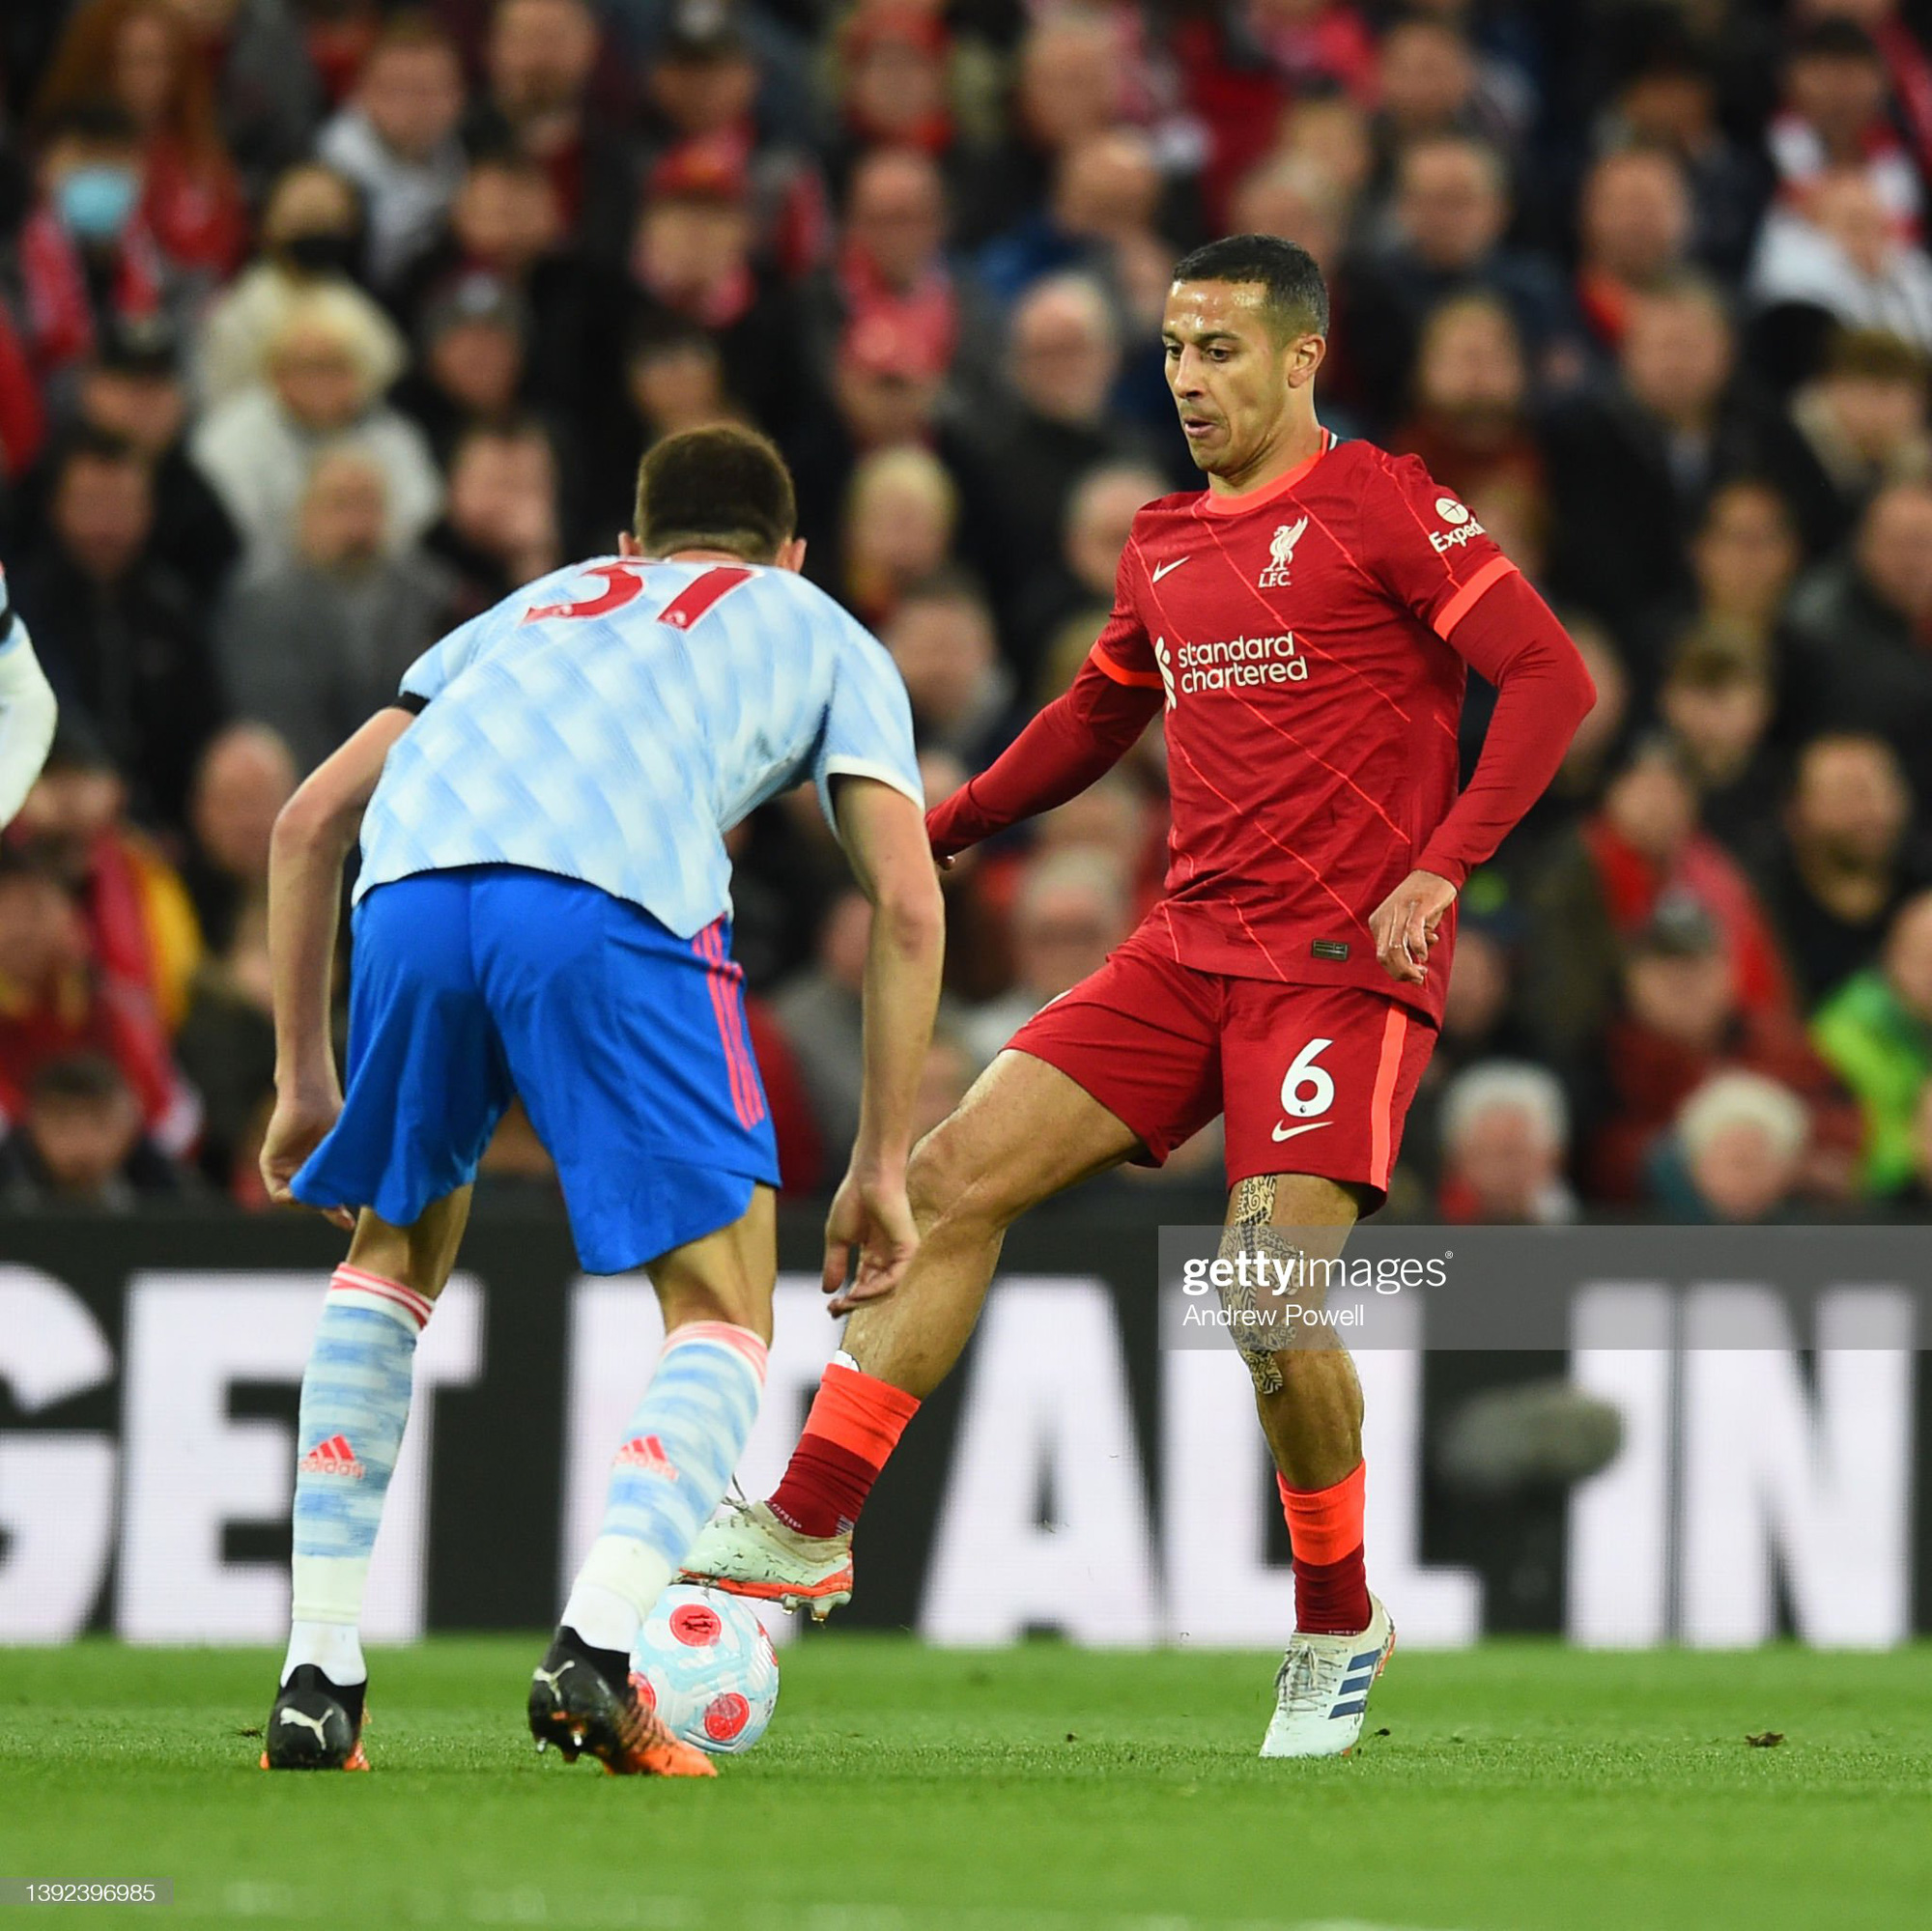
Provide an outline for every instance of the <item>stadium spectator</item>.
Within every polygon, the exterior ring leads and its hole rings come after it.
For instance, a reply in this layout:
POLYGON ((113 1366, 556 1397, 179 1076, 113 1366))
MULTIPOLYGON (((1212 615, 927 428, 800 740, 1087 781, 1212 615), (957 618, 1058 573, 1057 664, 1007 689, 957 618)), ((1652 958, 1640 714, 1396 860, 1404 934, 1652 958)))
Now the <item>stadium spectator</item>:
POLYGON ((39 193, 13 244, 26 356, 47 398, 59 403, 70 390, 65 379, 91 354, 100 330, 115 320, 159 315, 181 294, 139 208, 142 150, 132 124, 121 109, 85 103, 70 109, 46 128, 40 143, 37 175, 39 193))
POLYGON ((811 362, 822 380, 828 377, 848 331, 878 317, 891 324, 897 336, 922 345, 922 360, 942 372, 950 367, 972 385, 983 386, 987 377, 992 316, 975 284, 952 271, 945 252, 949 217, 944 179, 930 156, 914 148, 881 148, 861 156, 852 170, 846 192, 842 241, 830 262, 812 277, 801 297, 801 311, 811 340, 811 362))
POLYGON ((838 580, 837 554, 842 539, 840 518, 856 467, 866 455, 908 444, 927 446, 942 457, 957 487, 962 465, 952 427, 942 411, 946 372, 929 340, 892 316, 874 315, 854 320, 837 349, 828 395, 815 402, 794 435, 792 452, 800 507, 800 533, 808 539, 808 557, 823 582, 838 580))
POLYGON ((1652 1186, 1661 1203, 1674 1209, 1673 1217, 1728 1224, 1757 1224, 1800 1217, 1799 1197, 1810 1126, 1804 1101, 1776 1079, 1748 1071, 1726 1071, 1707 1079, 1681 1106, 1670 1141, 1658 1150, 1652 1186))
POLYGON ((1909 1186, 1916 1173, 1915 1125, 1928 1082, 1932 1082, 1932 892, 1922 891, 1902 905, 1893 918, 1878 963, 1854 975, 1824 1002, 1814 1019, 1811 1032, 1819 1052, 1858 1099, 1863 1125, 1860 1173, 1865 1194, 1882 1198, 1909 1186))
POLYGON ((102 751, 71 721, 63 721, 40 778, 29 792, 11 831, 19 847, 65 886, 78 914, 91 964, 118 1010, 160 1041, 180 1025, 204 944, 189 894, 156 840, 127 821, 125 782, 102 751))
MULTIPOLYGON (((424 549, 455 576, 455 613, 471 616, 500 601, 517 587, 559 566, 563 559, 560 535, 557 467, 554 448, 541 423, 529 417, 514 417, 467 429, 453 452, 443 516, 425 536, 424 549)), ((608 549, 611 539, 607 528, 592 540, 595 549, 608 549)))
POLYGON ((1157 471, 1134 463, 1109 463, 1094 468, 1080 480, 1068 501, 1060 556, 1029 585, 1011 636, 1009 657, 1042 703, 1065 689, 1112 609, 1118 566, 1138 508, 1168 491, 1168 483, 1157 471))
POLYGON ((1927 418, 1927 382, 1932 363, 1914 346, 1885 332, 1850 331, 1834 335, 1820 373, 1794 393, 1789 411, 1805 458, 1792 479, 1792 504, 1819 552, 1834 549, 1850 532, 1873 494, 1889 482, 1922 480, 1932 475, 1932 437, 1927 418))
POLYGON ((354 188, 330 168, 304 163, 278 178, 263 213, 258 256, 217 300, 201 330, 197 379, 203 406, 211 410, 259 383, 265 371, 268 347, 295 308, 325 290, 340 307, 354 307, 374 354, 373 378, 385 390, 407 366, 407 346, 391 322, 350 279, 362 248, 359 209, 354 188))
POLYGON ((1279 152, 1265 158, 1240 180, 1231 203, 1232 231, 1274 234, 1302 245, 1332 279, 1341 266, 1350 206, 1344 185, 1319 162, 1305 156, 1279 152))
POLYGON ((152 559, 177 573, 203 606, 213 601, 241 553, 240 537, 221 503, 193 464, 187 450, 190 399, 182 370, 178 333, 166 321, 158 318, 116 324, 104 332, 92 358, 80 373, 75 417, 88 430, 125 442, 147 463, 155 513, 147 549, 152 559))
POLYGON ((705 146, 677 150, 656 165, 639 213, 629 258, 631 278, 650 305, 701 325, 716 340, 730 390, 758 420, 781 432, 789 428, 800 400, 801 374, 796 314, 789 299, 754 260, 751 180, 739 156, 705 146))
POLYGON ((279 0, 167 0, 172 9, 186 21, 205 66, 214 76, 216 107, 227 150, 240 169, 249 200, 258 201, 271 180, 307 152, 323 118, 326 96, 292 11, 279 0))
POLYGON ((36 1079, 44 1066, 80 1052, 99 1053, 115 1064, 137 1097, 141 1121, 160 1144, 181 1150, 191 1143, 199 1121, 169 1057, 166 1038, 149 1008, 123 995, 96 969, 80 911, 59 875, 10 848, 0 846, 0 1117, 13 1125, 23 1119, 36 1079))
POLYGON ((831 156, 835 176, 844 181, 857 157, 875 147, 908 147, 942 160, 956 186, 964 185, 961 128, 954 110, 952 36, 937 10, 916 5, 874 4, 852 9, 835 41, 835 90, 841 129, 831 156))
POLYGON ((139 214, 160 253, 176 270, 224 278, 239 261, 246 231, 241 186, 223 144, 208 74, 183 17, 166 0, 89 0, 71 15, 36 99, 33 126, 49 128, 76 109, 107 101, 125 115, 140 145, 139 214))
POLYGON ((1874 41, 1864 25, 1839 14, 1817 19, 1803 29, 1792 45, 1784 68, 1784 102, 1767 128, 1767 147, 1782 191, 1800 197, 1834 167, 1858 168, 1867 176, 1891 225, 1901 234, 1916 234, 1921 219, 1924 189, 1911 156, 1888 116, 1888 71, 1874 41))
POLYGON ((1932 482, 1892 484, 1872 499, 1849 554, 1819 568, 1801 582, 1792 597, 1786 633, 1787 675, 1783 705, 1788 732, 1830 728, 1870 730, 1887 738, 1900 753, 1917 797, 1932 797, 1932 655, 1922 641, 1932 624, 1932 482))
POLYGON ((1154 224, 1162 185, 1151 141, 1135 128, 1116 128, 1088 135, 1060 151, 1049 194, 1043 205, 982 250, 978 261, 980 279, 996 299, 1009 304, 1040 279, 1051 274, 1083 271, 1122 286, 1130 279, 1137 265, 1151 255, 1170 265, 1174 252, 1159 241, 1154 224))
POLYGON ((989 155, 976 159, 971 181, 954 177, 955 204, 961 214, 959 241, 971 247, 1009 228, 1044 202, 1058 158, 1083 138, 1110 129, 1124 118, 1129 76, 1113 25, 1097 8, 1065 6, 1043 8, 1033 15, 1016 51, 1010 108, 1002 140, 989 155))
POLYGON ((988 1064, 1024 1021, 1097 969, 1129 928, 1127 880, 1108 856, 1089 847, 1047 850, 1026 867, 1015 895, 1011 923, 1013 982, 1006 993, 973 1010, 962 1022, 961 1036, 980 1066, 988 1064))
POLYGON ((1490 104, 1478 100, 1476 63, 1465 31, 1453 19, 1417 10, 1396 17, 1382 35, 1378 47, 1375 131, 1384 156, 1398 156, 1416 144, 1439 136, 1467 133, 1491 140, 1505 139, 1510 129, 1498 123, 1490 104))
POLYGON ((80 430, 50 460, 44 546, 12 576, 14 599, 31 626, 44 667, 65 710, 87 721, 129 783, 133 810, 145 823, 179 824, 194 759, 222 715, 222 699, 205 631, 205 616, 188 586, 154 556, 155 497, 149 467, 128 443, 80 430))
POLYGON ((1874 963, 1886 931, 1906 900, 1932 885, 1932 853, 1913 824, 1913 801, 1896 754, 1883 737, 1828 732, 1804 746, 1775 841, 1759 856, 1757 888, 1782 939, 1804 1010, 1811 1011, 1847 978, 1874 963))
POLYGON ((1697 793, 1681 753, 1667 738, 1650 734, 1635 743, 1605 790, 1603 807, 1556 837, 1530 878, 1524 901, 1531 927, 1524 967, 1524 1012, 1543 1056, 1568 1066, 1600 1036, 1614 1006, 1626 951, 1649 927, 1662 903, 1690 904, 1714 931, 1726 994, 1752 1019, 1770 1025, 1795 1018, 1794 993, 1771 925, 1741 866, 1697 824, 1697 793))
POLYGON ((1579 257, 1576 280, 1577 305, 1596 343, 1612 354, 1622 345, 1634 294, 1652 288, 1689 259, 1694 214, 1683 167, 1672 154, 1659 147, 1616 150, 1597 159, 1584 179, 1577 213, 1579 257))
POLYGON ((1698 815, 1705 829, 1736 858, 1748 863, 1773 818, 1781 785, 1778 763, 1765 743, 1776 706, 1773 682, 1764 654, 1719 628, 1698 628, 1685 635, 1666 671, 1659 698, 1660 716, 1672 734, 1698 793, 1698 815))
POLYGON ((947 1119, 965 1097, 975 1072, 972 1056, 952 1027, 936 1026, 923 1065, 912 1121, 914 1142, 947 1119))
MULTIPOLYGON (((1440 1101, 1443 1174, 1436 1206, 1442 1219, 1452 1224, 1509 1225, 1556 1225, 1577 1219, 1578 1204, 1564 1176, 1570 1133, 1568 1104, 1559 1082, 1544 1067, 1516 1061, 1489 1060, 1467 1066, 1450 1080, 1440 1101)), ((1456 971, 1463 969, 1459 946, 1456 971)))
POLYGON ((908 444, 877 451, 857 466, 847 494, 839 553, 842 569, 839 591, 850 607, 876 627, 888 623, 909 586, 934 576, 950 558, 958 517, 958 493, 944 466, 927 450, 908 444))
POLYGON ((1607 148, 1657 149, 1676 157, 1692 206, 1692 253, 1717 273, 1732 277, 1742 272, 1770 185, 1769 169, 1761 158, 1746 152, 1723 127, 1713 63, 1687 38, 1666 34, 1639 58, 1620 88, 1601 131, 1607 148))
MULTIPOLYGON (((675 8, 651 52, 643 79, 649 119, 644 153, 651 163, 693 143, 710 146, 732 157, 749 175, 754 231, 760 251, 770 255, 788 278, 808 272, 825 255, 829 238, 824 186, 811 154, 802 145, 781 138, 775 116, 760 113, 760 71, 752 40, 752 24, 741 13, 699 2, 675 8)), ((781 80, 784 64, 774 63, 768 71, 781 80)))
POLYGON ((1025 719, 1015 713, 1015 678, 999 657, 993 613, 973 581, 956 571, 944 571, 906 586, 881 634, 907 687, 918 743, 959 758, 969 777, 985 768, 1011 742, 1025 719))
POLYGON ((1913 1136, 1914 1176, 1906 1186, 1887 1197, 1886 1205, 1901 1219, 1920 1219, 1932 1213, 1932 1079, 1920 1091, 1914 1112, 1913 1136))
POLYGON ((610 401, 621 384, 622 356, 636 297, 615 265, 569 246, 558 192, 542 163, 512 152, 488 152, 472 156, 452 208, 446 231, 404 274, 392 298, 400 314, 420 319, 450 284, 480 270, 495 277, 520 296, 529 320, 532 400, 587 436, 613 418, 610 401))
POLYGON ((371 452, 347 444, 316 457, 298 505, 293 555, 266 557, 237 584, 220 615, 215 639, 222 674, 236 713, 276 730, 293 752, 298 772, 308 772, 394 696, 404 670, 448 628, 460 588, 452 573, 417 547, 390 544, 387 473, 371 452))
POLYGON ((1052 564, 1069 499, 1082 475, 1110 459, 1148 462, 1155 452, 1148 438, 1108 415, 1107 402, 1121 368, 1121 344, 1115 317, 1103 292, 1087 277, 1067 275, 1039 280, 1016 304, 1010 322, 1004 366, 1007 404, 971 427, 969 445, 980 496, 989 507, 986 558, 998 601, 1010 609, 1052 564))
POLYGON ((1726 1070, 1751 1071, 1781 1082, 1804 1099, 1812 1125, 1806 1139, 1817 1154, 1811 1178, 1820 1192, 1843 1199, 1851 1190, 1851 1161, 1858 1143, 1858 1119, 1841 1087, 1787 1011, 1753 1009, 1743 1001, 1719 923, 1693 895, 1679 893, 1662 899, 1632 943, 1623 968, 1621 1009, 1605 1036, 1597 1080, 1605 1100, 1585 1159, 1590 1194, 1598 1202, 1635 1204, 1661 1183, 1651 1165, 1686 1100, 1713 1074, 1726 1070))
POLYGON ((861 893, 847 889, 837 894, 823 913, 811 964, 788 979, 768 1000, 769 1008, 801 1073, 825 1158, 835 1167, 843 1160, 858 1131, 862 1065, 862 986, 870 927, 870 906, 861 893))
MULTIPOLYGON (((726 390, 721 356, 711 335, 698 325, 669 315, 658 317, 639 330, 626 360, 626 389, 640 429, 639 453, 666 436, 718 421, 735 419, 738 412, 726 390)), ((635 463, 623 466, 626 476, 635 476, 635 463)))
POLYGON ((1777 489, 1747 475, 1717 487, 1704 505, 1689 546, 1690 585, 1627 629, 1631 657, 1650 685, 1693 635, 1724 639, 1769 667, 1776 659, 1776 633, 1804 557, 1789 502, 1777 489))
POLYGON ((367 216, 366 268, 375 287, 393 287, 406 268, 435 241, 463 180, 464 158, 457 131, 466 98, 459 50, 441 27, 422 15, 403 14, 380 33, 361 66, 351 101, 324 128, 315 149, 320 158, 359 190, 367 216))
POLYGON ((189 850, 181 871, 207 947, 218 955, 231 946, 243 912, 265 908, 270 841, 275 815, 296 788, 298 777, 288 744, 269 726, 245 721, 226 727, 208 745, 194 775, 188 813, 189 850))
POLYGON ((507 146, 543 168, 554 191, 564 232, 589 254, 614 260, 622 255, 637 191, 634 156, 623 134, 597 109, 591 85, 599 65, 601 26, 587 0, 496 0, 485 48, 485 97, 472 107, 464 131, 471 154, 507 146))
POLYGON ((1508 304, 1494 295, 1477 292, 1446 298, 1430 312, 1423 324, 1415 356, 1411 414, 1387 439, 1390 449, 1418 456, 1434 477, 1466 500, 1497 487, 1515 489, 1539 505, 1545 495, 1543 460, 1531 427, 1529 373, 1520 336, 1508 304))
POLYGON ((10 1207, 56 1207, 103 1213, 128 1213, 145 1199, 176 1197, 187 1189, 184 1174, 145 1136, 139 1104, 121 1069, 112 1059, 99 1052, 78 1052, 45 1062, 34 1072, 15 1132, 0 1145, 0 1200, 10 1207))
POLYGON ((1561 407, 1549 423, 1545 442, 1557 532, 1550 569, 1555 586, 1621 628, 1690 586, 1687 540, 1716 487, 1737 475, 1789 472, 1795 460, 1794 432, 1736 376, 1734 331, 1716 285, 1686 272, 1634 298, 1613 382, 1601 392, 1576 397, 1561 407))
MULTIPOLYGON (((1783 342, 1771 346, 1779 367, 1788 374, 1805 370, 1808 346, 1827 335, 1831 326, 1889 331, 1923 350, 1932 349, 1932 259, 1899 233, 1869 174, 1861 166, 1833 166, 1805 190, 1802 204, 1774 207, 1762 226, 1747 283, 1754 300, 1769 312, 1783 342)), ((1773 341, 1767 328, 1760 328, 1761 341, 1773 341)))
POLYGON ((398 408, 419 424, 440 467, 446 468, 456 443, 469 426, 499 422, 515 412, 527 388, 528 318, 518 293, 485 271, 460 277, 443 289, 426 310, 419 331, 420 355, 416 365, 391 394, 398 408))
POLYGON ((405 549, 424 532, 438 515, 443 489, 422 432, 382 399, 388 345, 371 327, 363 306, 346 290, 325 289, 305 296, 288 309, 267 343, 264 378, 207 414, 193 440, 193 456, 243 537, 245 562, 254 569, 285 561, 294 549, 299 506, 311 468, 319 452, 337 443, 357 449, 382 470, 385 501, 384 548, 405 549))
POLYGON ((1389 241, 1366 256, 1345 278, 1347 312, 1353 331, 1347 350, 1361 402, 1386 415, 1392 399, 1406 394, 1419 333, 1429 312, 1447 296, 1482 289, 1507 302, 1534 366, 1558 377, 1576 370, 1576 327, 1566 291, 1546 262, 1504 245, 1511 211, 1505 163, 1494 149, 1468 135, 1441 131, 1404 147, 1397 161, 1389 241))

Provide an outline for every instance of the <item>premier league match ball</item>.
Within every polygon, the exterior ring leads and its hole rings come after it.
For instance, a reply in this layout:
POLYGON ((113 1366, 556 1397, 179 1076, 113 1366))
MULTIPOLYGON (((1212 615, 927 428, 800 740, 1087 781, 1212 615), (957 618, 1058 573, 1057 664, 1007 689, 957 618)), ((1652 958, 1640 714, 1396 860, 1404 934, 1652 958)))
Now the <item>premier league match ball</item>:
POLYGON ((724 1591, 680 1585, 667 1589, 639 1632, 631 1662, 644 1698, 678 1738, 712 1754, 742 1753, 759 1741, 771 1720, 779 1694, 779 1663, 776 1650, 750 1603, 724 1591))

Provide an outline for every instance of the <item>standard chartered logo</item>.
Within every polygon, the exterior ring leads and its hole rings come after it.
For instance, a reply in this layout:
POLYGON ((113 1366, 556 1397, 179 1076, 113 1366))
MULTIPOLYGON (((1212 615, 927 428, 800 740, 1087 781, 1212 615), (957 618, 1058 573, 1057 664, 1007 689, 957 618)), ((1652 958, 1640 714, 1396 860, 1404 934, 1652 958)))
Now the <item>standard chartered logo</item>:
POLYGON ((1156 643, 1156 654, 1171 709, 1179 695, 1209 695, 1307 681, 1309 662, 1299 651, 1293 632, 1179 646, 1172 669, 1163 640, 1156 643))

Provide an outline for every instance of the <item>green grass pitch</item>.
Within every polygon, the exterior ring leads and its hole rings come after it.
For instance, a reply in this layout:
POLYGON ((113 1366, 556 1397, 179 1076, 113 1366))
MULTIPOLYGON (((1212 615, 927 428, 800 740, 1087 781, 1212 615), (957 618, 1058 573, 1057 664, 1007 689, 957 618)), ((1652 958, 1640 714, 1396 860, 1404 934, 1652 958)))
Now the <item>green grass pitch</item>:
POLYGON ((522 1728, 522 1694, 541 1640, 447 1639, 374 1657, 369 1776, 267 1776, 254 1768, 274 1659, 263 1652, 142 1652, 93 1642, 70 1650, 0 1651, 0 1876, 175 1882, 176 1905, 138 1913, 155 1929, 243 1921, 341 1926, 499 1924, 721 1931, 1252 1931, 1265 1925, 1361 1931, 1895 1931, 1932 1920, 1932 1647, 1872 1657, 1802 1653, 1590 1655, 1518 1643, 1453 1655, 1398 1654, 1373 1703, 1363 1747, 1350 1761, 1264 1765, 1253 1755, 1266 1718, 1271 1659, 1248 1655, 1080 1653, 1050 1643, 978 1655, 837 1632, 785 1652, 781 1711, 767 1741, 710 1783, 620 1780, 534 1754, 522 1728))

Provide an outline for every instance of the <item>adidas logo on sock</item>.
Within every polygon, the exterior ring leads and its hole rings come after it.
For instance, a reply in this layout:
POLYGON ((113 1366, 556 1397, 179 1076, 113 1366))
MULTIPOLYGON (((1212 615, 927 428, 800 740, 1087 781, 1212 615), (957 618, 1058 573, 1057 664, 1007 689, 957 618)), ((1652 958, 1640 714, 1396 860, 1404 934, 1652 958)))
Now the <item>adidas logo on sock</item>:
POLYGON ((304 1472, 337 1475, 355 1480, 363 1479, 365 1468, 356 1458, 346 1436, 339 1434, 319 1443, 300 1461, 299 1467, 304 1472))
POLYGON ((634 1466, 672 1482, 679 1480, 678 1469, 665 1452, 661 1439, 655 1434, 632 1438, 621 1447, 615 1458, 617 1465, 634 1466))

